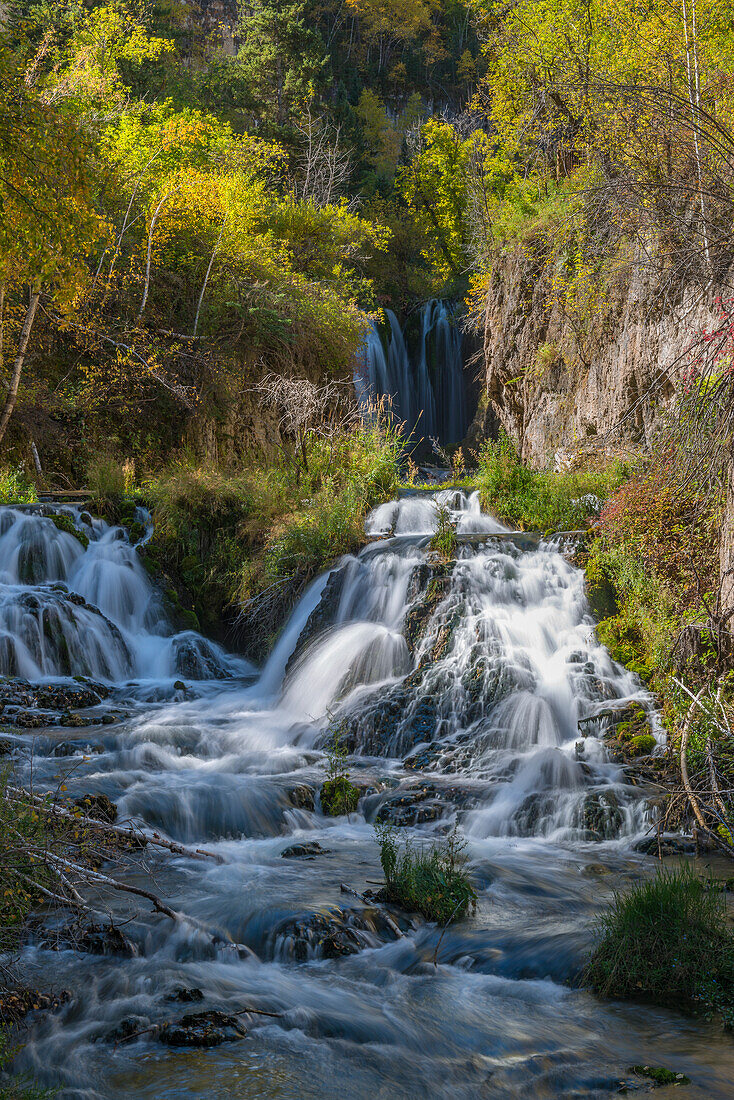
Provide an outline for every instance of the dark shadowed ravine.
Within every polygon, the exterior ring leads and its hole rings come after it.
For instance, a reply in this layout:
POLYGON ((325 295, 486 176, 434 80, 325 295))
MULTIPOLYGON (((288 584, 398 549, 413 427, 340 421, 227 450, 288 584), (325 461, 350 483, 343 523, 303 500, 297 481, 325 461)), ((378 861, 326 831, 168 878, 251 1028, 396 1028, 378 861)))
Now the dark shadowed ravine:
POLYGON ((14 731, 15 756, 22 777, 49 789, 64 775, 70 796, 99 791, 115 801, 121 818, 220 855, 222 862, 130 855, 128 881, 149 884, 187 919, 175 923, 122 899, 112 902, 123 933, 118 953, 83 953, 41 927, 21 955, 30 982, 72 991, 68 1003, 33 1024, 19 1062, 64 1099, 346 1098, 606 1097, 646 1087, 630 1078, 629 1066, 650 1061, 690 1076, 686 1097, 730 1097, 734 1066, 732 1043, 713 1025, 640 1005, 603 1003, 573 985, 590 945, 592 919, 614 890, 650 872, 652 863, 631 847, 647 830, 644 787, 630 785, 620 767, 607 761, 594 721, 580 739, 577 722, 619 699, 652 704, 634 676, 615 664, 596 640, 580 573, 554 544, 516 545, 472 497, 449 489, 438 495, 451 510, 460 536, 457 562, 443 567, 427 547, 437 513, 432 497, 418 495, 380 506, 368 519, 369 546, 311 584, 262 671, 189 632, 175 634, 126 534, 74 511, 70 517, 90 539, 88 548, 41 515, 0 510, 0 673, 29 679, 89 676, 112 688, 104 707, 120 720, 101 726, 14 731), (356 898, 382 878, 372 822, 380 815, 426 842, 459 822, 480 900, 475 915, 446 929, 356 898), (247 1033, 208 1050, 164 1046, 148 1029, 192 1009, 237 1013, 249 1006, 279 1015, 246 1017, 247 1033), (350 776, 362 793, 357 813, 329 819, 319 809, 327 728, 336 722, 348 747, 350 776), (284 849, 316 841, 324 851, 283 859, 284 849))

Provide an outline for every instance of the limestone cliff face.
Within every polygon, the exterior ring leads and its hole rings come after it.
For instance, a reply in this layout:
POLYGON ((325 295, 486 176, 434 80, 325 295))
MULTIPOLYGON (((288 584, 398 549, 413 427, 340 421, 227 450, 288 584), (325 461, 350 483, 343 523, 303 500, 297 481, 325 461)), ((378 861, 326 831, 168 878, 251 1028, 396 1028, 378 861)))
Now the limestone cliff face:
MULTIPOLYGON (((686 362, 680 361, 695 335, 713 324, 712 304, 717 294, 692 287, 672 293, 658 273, 638 262, 619 269, 605 290, 602 306, 581 318, 562 304, 554 282, 554 262, 546 257, 530 257, 518 248, 497 261, 489 283, 484 312, 478 323, 483 340, 482 376, 485 394, 479 417, 494 414, 516 444, 524 460, 536 468, 552 464, 558 451, 600 445, 602 435, 611 446, 630 445, 645 448, 652 446, 662 411, 670 402, 686 362)), ((481 435, 483 424, 475 421, 474 434, 481 435)))

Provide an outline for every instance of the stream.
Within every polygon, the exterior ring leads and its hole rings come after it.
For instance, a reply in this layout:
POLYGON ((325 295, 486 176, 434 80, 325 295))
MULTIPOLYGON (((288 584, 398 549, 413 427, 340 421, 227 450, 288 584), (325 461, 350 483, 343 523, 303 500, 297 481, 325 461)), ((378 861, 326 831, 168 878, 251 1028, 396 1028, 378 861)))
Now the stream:
POLYGON ((72 992, 59 1011, 33 1019, 16 1063, 67 1100, 194 1098, 377 1098, 608 1097, 650 1085, 630 1075, 631 1064, 660 1064, 692 1078, 685 1097, 731 1097, 734 1047, 719 1028, 670 1011, 599 1000, 573 985, 592 942, 593 919, 615 890, 654 872, 655 862, 632 847, 647 831, 646 793, 605 757, 600 719, 580 738, 577 723, 617 701, 640 701, 661 744, 664 736, 645 690, 596 640, 582 577, 558 544, 515 539, 468 494, 447 489, 382 504, 367 519, 368 546, 313 582, 300 600, 264 668, 259 670, 191 631, 175 631, 126 531, 66 508, 88 547, 37 511, 0 510, 0 673, 48 683, 86 676, 107 686, 110 696, 80 714, 105 714, 105 725, 6 727, 19 777, 41 789, 65 784, 69 798, 100 791, 116 802, 120 817, 221 856, 222 862, 131 852, 123 875, 132 884, 149 885, 187 919, 175 923, 120 895, 109 903, 126 944, 120 953, 91 954, 38 931, 20 957, 28 984, 72 992), (373 825, 376 819, 393 821, 418 844, 442 837, 458 822, 479 898, 477 913, 445 930, 342 892, 341 883, 361 894, 382 879, 373 825), (280 1015, 248 1017, 246 1037, 208 1049, 166 1047, 145 1029, 193 1008, 176 1000, 191 996, 194 1010, 240 1011, 249 1006, 280 1015), (325 818, 319 804, 329 726, 343 736, 351 779, 362 791, 358 811, 347 817, 325 818), (458 560, 448 569, 428 549, 436 518, 435 495, 451 510, 459 536, 458 560), (285 849, 315 842, 323 851, 283 858, 285 849), (114 1041, 122 1024, 141 1035, 129 1042, 114 1041))

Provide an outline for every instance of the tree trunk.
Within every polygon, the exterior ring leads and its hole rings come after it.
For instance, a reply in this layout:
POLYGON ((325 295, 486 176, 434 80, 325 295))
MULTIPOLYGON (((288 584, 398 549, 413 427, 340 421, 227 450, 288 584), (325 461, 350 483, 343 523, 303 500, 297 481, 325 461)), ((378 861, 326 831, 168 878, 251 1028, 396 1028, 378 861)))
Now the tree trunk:
POLYGON ((0 442, 2 442, 8 423, 14 409, 27 348, 40 297, 40 290, 34 289, 31 293, 30 300, 24 320, 7 396, 0 420, 0 442))

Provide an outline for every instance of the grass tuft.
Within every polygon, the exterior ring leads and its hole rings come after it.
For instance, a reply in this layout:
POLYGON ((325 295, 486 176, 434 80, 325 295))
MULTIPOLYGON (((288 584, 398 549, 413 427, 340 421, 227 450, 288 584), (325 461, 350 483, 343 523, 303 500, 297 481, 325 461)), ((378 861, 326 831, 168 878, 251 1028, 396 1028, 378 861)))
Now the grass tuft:
POLYGON ((477 893, 465 868, 466 860, 464 853, 466 842, 455 830, 441 843, 416 849, 409 839, 401 845, 397 837, 397 828, 389 823, 374 825, 380 851, 380 858, 386 881, 385 891, 388 899, 407 911, 420 913, 427 919, 443 926, 464 917, 470 908, 476 907, 477 893))
POLYGON ((584 980, 596 992, 603 996, 646 1000, 655 1003, 720 1014, 727 1028, 734 1026, 734 940, 727 921, 725 894, 716 884, 702 880, 689 865, 677 869, 660 871, 656 877, 615 895, 612 906, 599 917, 597 946, 585 969, 584 980))

